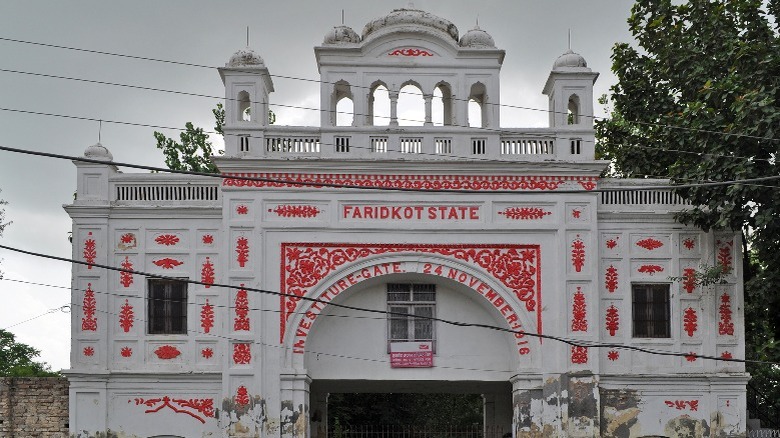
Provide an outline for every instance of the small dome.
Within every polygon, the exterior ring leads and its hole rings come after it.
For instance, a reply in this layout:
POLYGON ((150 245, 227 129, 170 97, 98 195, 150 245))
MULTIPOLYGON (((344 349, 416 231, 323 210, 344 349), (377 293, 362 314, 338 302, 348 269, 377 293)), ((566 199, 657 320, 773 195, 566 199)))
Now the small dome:
POLYGON ((95 144, 87 147, 84 153, 84 157, 87 158, 104 161, 113 161, 113 157, 109 150, 102 145, 100 142, 95 144))
POLYGON ((371 34, 376 32, 386 27, 397 25, 415 26, 432 28, 442 32, 448 35, 456 42, 458 41, 459 33, 457 28, 454 24, 447 20, 437 16, 421 10, 415 9, 411 5, 407 8, 401 9, 396 9, 386 16, 375 19, 365 25, 362 35, 364 40, 371 34))
POLYGON ((249 66, 262 67, 264 66, 264 62, 262 58, 254 52, 251 48, 247 47, 247 48, 239 50, 232 55, 230 59, 226 65, 226 67, 242 67, 249 66))
POLYGON ((570 49, 555 60, 553 67, 553 70, 560 68, 587 68, 587 63, 582 55, 575 53, 570 49))
POLYGON ((476 26, 476 27, 466 32, 460 40, 459 46, 471 48, 496 48, 495 43, 492 37, 485 31, 476 26))
POLYGON ((351 28, 342 24, 341 26, 336 26, 324 36, 323 44, 328 45, 332 45, 355 44, 360 43, 360 36, 351 28))

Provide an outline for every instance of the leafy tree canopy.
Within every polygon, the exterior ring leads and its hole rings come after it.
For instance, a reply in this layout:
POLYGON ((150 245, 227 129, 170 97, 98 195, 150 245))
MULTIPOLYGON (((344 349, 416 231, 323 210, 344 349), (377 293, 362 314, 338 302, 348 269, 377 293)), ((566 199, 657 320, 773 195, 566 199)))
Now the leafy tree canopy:
POLYGON ((40 351, 28 345, 16 341, 13 333, 0 329, 0 376, 7 377, 55 376, 59 374, 51 371, 50 366, 45 363, 32 360, 40 355, 40 351))

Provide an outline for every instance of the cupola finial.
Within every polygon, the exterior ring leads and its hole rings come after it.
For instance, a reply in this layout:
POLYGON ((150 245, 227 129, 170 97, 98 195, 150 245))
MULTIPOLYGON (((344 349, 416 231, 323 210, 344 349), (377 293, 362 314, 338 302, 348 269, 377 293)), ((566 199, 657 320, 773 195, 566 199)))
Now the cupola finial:
POLYGON ((246 47, 250 47, 250 28, 248 25, 246 28, 246 47))

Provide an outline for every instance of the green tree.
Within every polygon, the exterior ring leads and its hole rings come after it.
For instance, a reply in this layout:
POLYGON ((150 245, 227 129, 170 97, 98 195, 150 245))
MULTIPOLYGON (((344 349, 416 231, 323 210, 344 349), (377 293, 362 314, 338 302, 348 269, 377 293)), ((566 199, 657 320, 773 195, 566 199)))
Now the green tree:
MULTIPOLYGON (((598 142, 597 149, 601 157, 612 160, 614 175, 632 177, 668 177, 675 183, 740 180, 780 175, 776 160, 780 147, 780 38, 780 0, 691 0, 684 2, 668 0, 642 0, 634 4, 628 24, 639 48, 621 42, 612 49, 613 69, 618 79, 607 102, 613 107, 610 119, 596 122, 598 142)), ((756 184, 734 184, 729 186, 682 188, 676 192, 691 202, 692 207, 677 215, 677 220, 703 228, 742 230, 744 238, 745 307, 747 358, 780 362, 780 245, 780 192, 777 180, 756 184)), ((754 385, 777 401, 773 408, 780 412, 780 367, 749 365, 754 385)))
POLYGON ((40 351, 28 345, 16 341, 13 333, 0 329, 0 376, 7 377, 53 376, 60 375, 51 371, 50 366, 45 363, 32 360, 40 355, 40 351))

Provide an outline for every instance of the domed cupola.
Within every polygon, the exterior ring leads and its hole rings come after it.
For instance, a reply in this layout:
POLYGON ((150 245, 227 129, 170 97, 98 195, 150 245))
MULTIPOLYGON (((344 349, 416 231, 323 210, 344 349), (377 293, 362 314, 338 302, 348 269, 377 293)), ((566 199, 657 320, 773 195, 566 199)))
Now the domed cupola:
POLYGON ((587 68, 587 63, 583 56, 569 49, 563 54, 556 59, 553 66, 553 71, 561 68, 587 68))
POLYGON ((363 30, 362 35, 363 40, 385 28, 392 27, 400 27, 406 30, 422 32, 433 30, 441 32, 445 34, 457 43, 458 42, 459 34, 457 27, 450 21, 424 11, 416 9, 411 5, 406 8, 396 9, 384 17, 377 18, 366 24, 363 30))
POLYGON ((468 48, 486 48, 495 49, 496 47, 493 38, 485 31, 479 28, 479 26, 476 26, 464 34, 459 43, 461 47, 468 48))
POLYGON ((91 159, 105 161, 113 161, 113 156, 109 150, 100 143, 98 143, 87 147, 84 153, 84 157, 91 159))
POLYGON ((336 26, 324 36, 323 45, 343 45, 356 44, 360 43, 360 37, 351 27, 343 25, 336 26))
POLYGON ((239 50, 232 55, 226 66, 230 68, 241 67, 265 67, 263 59, 250 48, 246 46, 246 48, 239 50))

